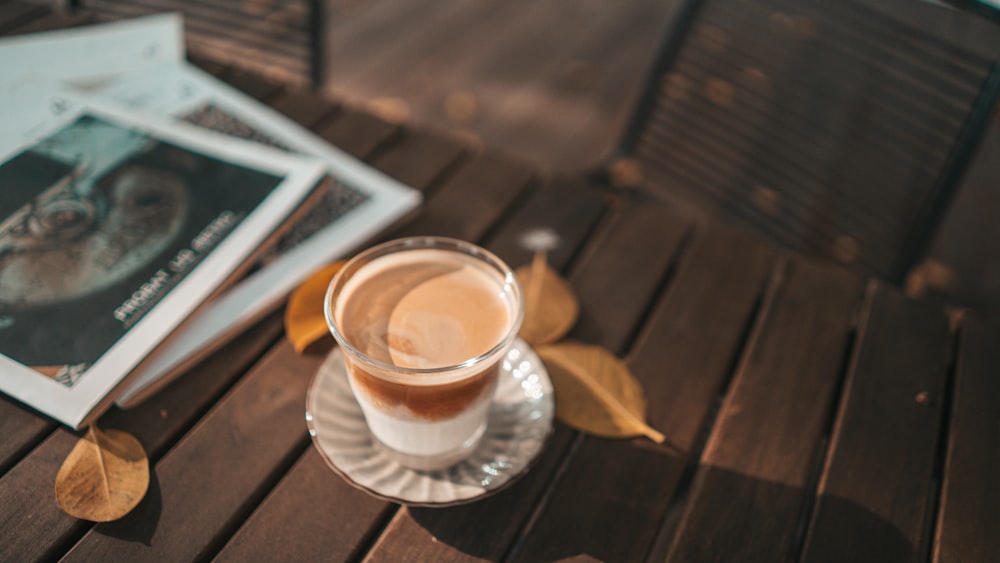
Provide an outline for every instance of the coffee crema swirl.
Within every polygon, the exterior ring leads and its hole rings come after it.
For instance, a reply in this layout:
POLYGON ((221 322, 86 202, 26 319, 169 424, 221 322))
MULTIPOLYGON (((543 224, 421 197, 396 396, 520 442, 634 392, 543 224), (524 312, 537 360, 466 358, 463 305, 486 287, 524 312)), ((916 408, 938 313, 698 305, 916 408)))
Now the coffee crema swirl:
MULTIPOLYGON (((429 369, 455 366, 487 353, 506 337, 514 313, 504 295, 504 278, 467 256, 443 250, 421 249, 380 257, 367 264, 348 281, 337 300, 337 322, 346 341, 363 354, 382 363, 407 369, 429 369)), ((349 362, 354 379, 380 408, 388 410, 402 405, 418 417, 434 420, 455 415, 495 386, 498 365, 478 366, 473 373, 452 382, 439 383, 421 382, 419 373, 406 372, 406 377, 378 377, 356 362, 349 362)))

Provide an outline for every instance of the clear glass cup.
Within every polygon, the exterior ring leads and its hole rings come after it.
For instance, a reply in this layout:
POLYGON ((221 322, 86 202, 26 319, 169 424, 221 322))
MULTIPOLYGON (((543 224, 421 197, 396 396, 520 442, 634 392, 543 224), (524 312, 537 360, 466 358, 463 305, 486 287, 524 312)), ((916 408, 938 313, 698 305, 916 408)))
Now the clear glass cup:
POLYGON ((404 466, 420 470, 442 469, 465 459, 474 451, 486 428, 501 361, 516 336, 523 317, 522 292, 511 269, 492 253, 471 243, 442 237, 413 237, 392 241, 370 248, 348 261, 331 281, 325 297, 325 316, 329 328, 341 348, 352 389, 374 439, 389 457, 404 466))

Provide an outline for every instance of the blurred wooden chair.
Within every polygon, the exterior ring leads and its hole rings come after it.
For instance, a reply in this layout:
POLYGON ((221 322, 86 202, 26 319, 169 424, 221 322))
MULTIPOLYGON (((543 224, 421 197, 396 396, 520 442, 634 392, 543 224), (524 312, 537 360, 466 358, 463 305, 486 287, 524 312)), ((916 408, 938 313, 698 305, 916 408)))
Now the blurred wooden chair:
POLYGON ((659 194, 672 194, 708 212, 748 226, 787 247, 836 258, 863 271, 898 283, 922 255, 977 144, 1000 90, 1000 27, 978 14, 914 0, 708 0, 686 2, 659 53, 630 122, 607 169, 622 183, 636 182, 659 194))
POLYGON ((325 79, 325 46, 326 2, 322 0, 166 0, 66 0, 72 9, 82 9, 99 20, 116 20, 164 12, 180 12, 184 17, 186 36, 189 46, 202 55, 218 61, 243 67, 285 82, 322 85, 325 79))

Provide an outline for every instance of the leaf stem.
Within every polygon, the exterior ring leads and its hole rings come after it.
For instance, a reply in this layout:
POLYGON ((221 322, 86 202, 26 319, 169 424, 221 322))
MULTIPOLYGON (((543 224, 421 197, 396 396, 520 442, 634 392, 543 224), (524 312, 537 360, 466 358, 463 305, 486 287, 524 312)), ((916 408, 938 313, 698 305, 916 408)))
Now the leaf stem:
POLYGON ((88 432, 92 438, 97 450, 98 457, 101 467, 102 485, 103 483, 106 498, 110 498, 111 496, 110 484, 108 478, 108 471, 103 452, 95 425, 91 424, 88 428, 88 432))
POLYGON ((656 443, 661 444, 665 441, 665 437, 662 433, 647 425, 643 424, 643 435, 656 443))

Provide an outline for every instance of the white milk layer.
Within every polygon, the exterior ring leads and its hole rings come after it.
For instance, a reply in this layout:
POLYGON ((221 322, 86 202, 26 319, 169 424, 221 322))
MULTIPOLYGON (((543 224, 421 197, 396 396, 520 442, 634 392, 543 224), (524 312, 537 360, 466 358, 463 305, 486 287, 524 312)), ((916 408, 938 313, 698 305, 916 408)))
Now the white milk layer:
POLYGON ((493 394, 493 389, 485 393, 456 416, 443 420, 433 421, 417 418, 407 413, 405 407, 399 407, 390 414, 372 403, 364 389, 357 389, 352 376, 351 385, 371 431, 383 444, 396 451, 415 456, 435 456, 448 454, 472 445, 479 439, 485 429, 487 417, 493 394))

